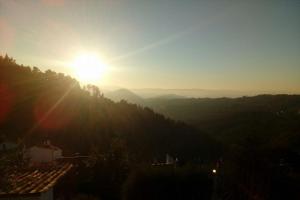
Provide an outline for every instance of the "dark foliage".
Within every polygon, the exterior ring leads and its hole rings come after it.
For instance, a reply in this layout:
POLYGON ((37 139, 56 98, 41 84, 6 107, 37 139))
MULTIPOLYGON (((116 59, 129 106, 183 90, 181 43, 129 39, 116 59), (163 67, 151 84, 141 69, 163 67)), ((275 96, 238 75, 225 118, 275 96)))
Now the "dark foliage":
POLYGON ((190 99, 149 99, 148 105, 157 111, 175 119, 184 121, 188 123, 196 126, 201 130, 212 136, 225 144, 238 144, 248 137, 254 137, 267 145, 290 147, 299 152, 300 138, 299 139, 300 124, 300 95, 258 95, 260 96, 235 98, 224 98, 212 99, 208 98, 190 99))
POLYGON ((223 144, 226 150, 222 153, 223 161, 220 165, 218 176, 218 195, 222 199, 300 199, 299 185, 300 175, 299 167, 300 163, 300 95, 261 95, 252 97, 209 99, 211 98, 195 99, 152 99, 148 100, 147 104, 155 110, 175 119, 182 120, 197 127, 223 144))
POLYGON ((213 182, 212 178, 207 171, 202 169, 189 167, 177 168, 173 168, 173 166, 168 166, 164 167, 148 167, 137 170, 130 174, 124 186, 123 191, 123 200, 138 200, 142 199, 147 200, 178 199, 176 200, 185 199, 193 199, 210 200, 212 195, 212 188, 213 182))

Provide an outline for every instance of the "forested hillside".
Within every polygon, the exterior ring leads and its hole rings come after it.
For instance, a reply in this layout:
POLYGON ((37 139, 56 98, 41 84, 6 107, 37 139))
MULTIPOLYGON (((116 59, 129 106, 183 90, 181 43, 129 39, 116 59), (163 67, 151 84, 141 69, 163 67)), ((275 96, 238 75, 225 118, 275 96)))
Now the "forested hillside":
POLYGON ((48 139, 70 153, 78 152, 82 154, 87 154, 93 149, 102 152, 109 152, 114 144, 129 154, 130 159, 151 162, 153 158, 164 158, 166 152, 181 159, 189 159, 197 157, 208 159, 216 157, 219 148, 214 141, 192 127, 180 122, 176 122, 152 111, 151 109, 127 103, 126 101, 115 103, 104 97, 99 89, 95 86, 90 85, 82 87, 76 80, 63 74, 51 71, 41 72, 38 68, 19 65, 11 57, 0 57, 0 94, 1 98, 0 111, 0 133, 2 137, 15 140, 20 139, 26 144, 36 143, 48 139))
POLYGON ((164 114, 175 119, 182 120, 197 127, 201 130, 218 140, 225 146, 223 170, 224 174, 223 180, 223 194, 221 195, 223 199, 253 199, 254 194, 260 199, 285 199, 287 195, 291 199, 299 199, 299 187, 297 183, 299 179, 300 153, 300 95, 260 95, 252 97, 209 99, 211 98, 175 99, 147 99, 147 105, 151 107, 156 111, 164 114))
POLYGON ((204 131, 214 137, 227 144, 239 143, 249 137, 257 138, 260 142, 271 145, 279 145, 298 149, 300 142, 299 136, 300 126, 300 95, 258 95, 260 96, 233 98, 219 98, 215 99, 207 98, 175 99, 161 99, 155 98, 147 100, 147 105, 156 111, 161 113, 174 119, 181 120, 193 125, 204 131))

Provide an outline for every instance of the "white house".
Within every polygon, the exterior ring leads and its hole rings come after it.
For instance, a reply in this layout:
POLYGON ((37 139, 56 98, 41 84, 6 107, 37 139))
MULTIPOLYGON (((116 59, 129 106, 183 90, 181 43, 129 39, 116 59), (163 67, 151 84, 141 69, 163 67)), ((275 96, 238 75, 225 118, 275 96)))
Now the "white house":
POLYGON ((30 167, 18 171, 12 170, 7 170, 7 188, 0 188, 0 200, 54 200, 54 191, 58 184, 60 179, 72 169, 74 164, 66 162, 53 162, 57 159, 62 157, 62 151, 59 147, 54 146, 48 141, 40 145, 36 145, 29 148, 25 150, 24 157, 30 161, 30 167))
POLYGON ((48 141, 43 144, 33 146, 27 149, 24 156, 25 156, 25 158, 29 159, 32 164, 37 163, 46 163, 55 161, 57 159, 62 157, 62 150, 59 148, 55 146, 51 145, 50 141, 48 141))

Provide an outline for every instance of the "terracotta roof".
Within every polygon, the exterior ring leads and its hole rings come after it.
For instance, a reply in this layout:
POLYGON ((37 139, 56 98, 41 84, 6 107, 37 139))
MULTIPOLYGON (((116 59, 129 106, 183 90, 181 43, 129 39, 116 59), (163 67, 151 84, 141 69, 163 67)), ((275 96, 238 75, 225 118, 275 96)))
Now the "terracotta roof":
POLYGON ((33 169, 29 169, 22 172, 18 172, 12 173, 9 177, 8 186, 6 191, 0 191, 0 197, 4 195, 13 195, 34 194, 44 192, 48 190, 55 185, 57 181, 69 171, 74 165, 70 163, 64 163, 49 167, 38 169, 37 168, 33 169))

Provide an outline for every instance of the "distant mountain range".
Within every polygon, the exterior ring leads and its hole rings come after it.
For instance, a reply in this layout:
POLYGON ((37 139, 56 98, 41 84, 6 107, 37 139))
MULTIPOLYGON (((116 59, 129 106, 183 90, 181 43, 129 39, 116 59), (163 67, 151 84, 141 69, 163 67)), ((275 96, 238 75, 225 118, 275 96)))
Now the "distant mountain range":
POLYGON ((137 102, 134 99, 136 98, 140 99, 141 98, 145 99, 152 98, 165 98, 169 99, 188 98, 218 98, 225 97, 234 98, 246 96, 254 96, 262 94, 284 94, 287 92, 273 91, 274 92, 268 91, 250 91, 228 90, 222 90, 200 89, 171 89, 151 88, 131 89, 127 89, 114 86, 115 87, 105 87, 101 88, 105 95, 110 98, 117 101, 122 99, 126 99, 129 101, 134 100, 133 102, 137 102), (133 95, 135 98, 132 100, 133 95))
POLYGON ((228 90, 224 90, 202 89, 196 89, 198 88, 192 89, 170 89, 150 88, 146 88, 144 89, 130 89, 131 91, 144 98, 151 98, 166 95, 172 95, 185 97, 190 98, 212 98, 229 97, 233 98, 245 96, 255 96, 261 94, 282 94, 286 92, 274 91, 250 91, 228 90))
POLYGON ((190 98, 174 94, 163 95, 150 98, 142 98, 137 94, 126 89, 122 89, 108 94, 107 97, 117 101, 123 99, 130 103, 137 104, 151 108, 155 111, 173 119, 183 121, 196 127, 216 138, 219 138, 223 141, 232 142, 236 142, 249 136, 262 137, 267 141, 276 140, 284 134, 288 144, 292 141, 298 144, 299 138, 295 136, 300 127, 297 125, 300 115, 300 95, 260 95, 249 97, 227 98, 190 98))
POLYGON ((140 95, 127 89, 123 88, 122 89, 112 90, 114 91, 109 91, 107 90, 103 91, 105 97, 106 97, 116 102, 123 100, 128 101, 126 102, 142 105, 147 105, 147 101, 153 99, 184 99, 188 97, 184 96, 183 96, 175 94, 160 94, 156 96, 150 97, 148 98, 144 96, 140 96, 140 95))
POLYGON ((114 91, 108 91, 104 92, 105 97, 106 97, 116 102, 118 102, 122 100, 125 100, 130 103, 138 104, 143 105, 144 103, 144 99, 133 92, 127 89, 118 89, 114 91))

